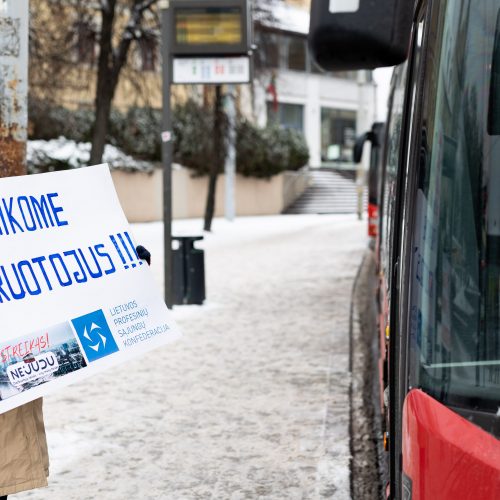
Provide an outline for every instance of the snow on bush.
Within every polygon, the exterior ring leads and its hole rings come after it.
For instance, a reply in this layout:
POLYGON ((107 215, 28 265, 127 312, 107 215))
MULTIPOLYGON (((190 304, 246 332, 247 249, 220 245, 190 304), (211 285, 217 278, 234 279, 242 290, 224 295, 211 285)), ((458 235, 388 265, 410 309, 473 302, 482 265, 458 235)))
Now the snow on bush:
MULTIPOLYGON (((89 142, 79 143, 62 137, 57 139, 47 140, 36 140, 28 141, 27 150, 28 173, 38 173, 77 168, 87 165, 90 157, 91 144, 89 142)), ((115 147, 108 144, 105 148, 104 154, 102 160, 103 163, 108 163, 112 169, 118 169, 130 171, 152 172, 154 168, 153 164, 149 162, 137 160, 115 147)))

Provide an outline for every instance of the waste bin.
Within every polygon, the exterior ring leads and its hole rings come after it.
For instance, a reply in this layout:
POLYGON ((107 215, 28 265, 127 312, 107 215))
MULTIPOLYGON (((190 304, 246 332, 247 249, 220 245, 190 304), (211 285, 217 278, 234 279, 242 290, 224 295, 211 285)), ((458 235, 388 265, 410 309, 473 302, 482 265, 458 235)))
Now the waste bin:
POLYGON ((190 304, 202 304, 205 299, 205 282, 204 259, 204 251, 193 246, 195 242, 203 239, 203 236, 172 236, 172 242, 177 242, 178 248, 173 248, 173 302, 175 305, 190 304))

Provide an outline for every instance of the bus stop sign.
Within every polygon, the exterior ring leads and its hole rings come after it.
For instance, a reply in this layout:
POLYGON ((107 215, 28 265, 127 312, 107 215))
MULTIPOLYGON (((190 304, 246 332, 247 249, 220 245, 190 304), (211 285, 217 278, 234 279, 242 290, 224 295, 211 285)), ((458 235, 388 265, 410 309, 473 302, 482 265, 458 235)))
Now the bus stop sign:
POLYGON ((172 59, 172 83, 210 83, 214 84, 229 83, 248 83, 251 77, 250 64, 250 14, 247 0, 171 0, 170 5, 171 12, 169 29, 170 37, 169 49, 172 59))

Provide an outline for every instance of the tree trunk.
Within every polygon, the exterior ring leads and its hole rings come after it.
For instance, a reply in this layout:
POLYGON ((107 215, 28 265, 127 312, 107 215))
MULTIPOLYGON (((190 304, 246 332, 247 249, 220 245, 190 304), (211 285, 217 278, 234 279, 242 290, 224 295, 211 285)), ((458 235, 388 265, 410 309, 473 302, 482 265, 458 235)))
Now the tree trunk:
POLYGON ((114 88, 112 88, 113 55, 112 42, 113 28, 116 4, 116 0, 109 0, 107 7, 101 9, 102 20, 100 40, 95 103, 95 118, 92 141, 92 145, 89 163, 91 165, 101 163, 107 136, 109 118, 111 107, 111 103, 114 93, 114 88))
POLYGON ((93 132, 91 153, 89 164, 101 163, 107 136, 112 102, 122 69, 127 61, 128 52, 136 31, 140 29, 144 11, 154 4, 157 0, 132 0, 130 19, 121 35, 118 46, 113 51, 113 27, 117 0, 109 0, 101 6, 102 24, 100 38, 100 46, 98 66, 95 105, 95 120, 93 132))
POLYGON ((211 231, 211 225, 214 214, 217 178, 219 170, 225 157, 225 153, 223 127, 224 118, 222 92, 222 86, 218 84, 215 88, 214 123, 214 130, 213 135, 214 145, 211 166, 209 176, 209 181, 206 206, 204 222, 204 231, 211 231))
POLYGON ((113 96, 108 93, 104 94, 98 94, 96 97, 96 109, 92 140, 92 146, 89 164, 93 165, 101 163, 104 152, 108 131, 111 108, 111 104, 113 96))

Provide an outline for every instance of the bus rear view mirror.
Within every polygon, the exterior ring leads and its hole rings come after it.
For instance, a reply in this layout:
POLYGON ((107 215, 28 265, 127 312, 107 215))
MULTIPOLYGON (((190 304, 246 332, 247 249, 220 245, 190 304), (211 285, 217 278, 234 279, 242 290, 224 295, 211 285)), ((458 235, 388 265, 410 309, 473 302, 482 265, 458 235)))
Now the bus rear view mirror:
POLYGON ((312 0, 311 9, 309 40, 311 51, 318 65, 326 71, 339 71, 365 69, 397 65, 407 58, 415 0, 312 0))

